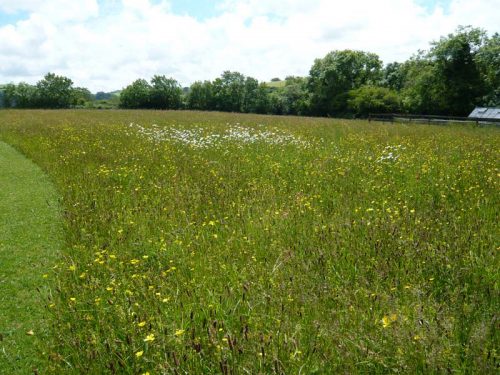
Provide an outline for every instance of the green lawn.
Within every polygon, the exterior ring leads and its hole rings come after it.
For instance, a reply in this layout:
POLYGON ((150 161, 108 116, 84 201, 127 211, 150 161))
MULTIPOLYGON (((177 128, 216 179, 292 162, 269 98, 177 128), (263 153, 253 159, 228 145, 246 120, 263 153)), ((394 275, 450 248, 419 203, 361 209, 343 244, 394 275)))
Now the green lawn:
POLYGON ((44 367, 43 363, 48 354, 40 353, 40 343, 48 338, 48 323, 46 316, 45 307, 50 290, 43 276, 46 271, 58 256, 62 239, 57 195, 47 176, 34 164, 7 144, 0 142, 0 374, 28 374, 37 368, 42 374, 44 367))

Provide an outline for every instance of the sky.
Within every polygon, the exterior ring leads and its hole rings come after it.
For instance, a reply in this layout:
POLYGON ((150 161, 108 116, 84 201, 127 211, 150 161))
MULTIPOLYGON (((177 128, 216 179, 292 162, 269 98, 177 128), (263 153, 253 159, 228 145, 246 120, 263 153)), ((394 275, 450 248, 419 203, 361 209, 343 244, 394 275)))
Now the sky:
POLYGON ((150 79, 155 74, 176 78, 184 87, 197 80, 213 80, 226 70, 237 71, 265 82, 275 77, 283 78, 289 75, 306 76, 315 59, 323 57, 332 50, 353 49, 377 53, 385 63, 406 60, 419 50, 428 49, 430 42, 455 31, 459 25, 470 25, 485 29, 490 35, 500 31, 500 0, 229 0, 0 0, 0 83, 17 82, 37 83, 48 71, 70 77, 76 85, 86 87, 95 92, 121 89, 138 78, 150 79))

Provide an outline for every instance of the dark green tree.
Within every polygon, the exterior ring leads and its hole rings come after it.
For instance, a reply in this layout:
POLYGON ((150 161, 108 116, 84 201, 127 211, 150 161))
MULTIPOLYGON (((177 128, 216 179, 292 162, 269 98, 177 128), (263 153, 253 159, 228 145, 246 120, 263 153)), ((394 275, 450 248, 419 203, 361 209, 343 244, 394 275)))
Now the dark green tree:
POLYGON ((393 62, 386 65, 382 72, 381 86, 394 90, 399 91, 403 88, 405 83, 406 77, 406 67, 404 63, 393 62))
POLYGON ((10 108, 33 108, 38 105, 37 100, 37 91, 35 86, 22 82, 17 85, 13 84, 9 84, 5 86, 4 91, 4 103, 5 107, 10 108))
POLYGON ((72 103, 73 95, 73 84, 72 80, 66 77, 56 75, 52 73, 47 73, 45 77, 36 84, 36 107, 45 108, 50 108, 54 109, 59 108, 69 108, 72 103))
POLYGON ((243 108, 243 112, 250 113, 258 113, 263 114, 268 113, 269 109, 268 90, 269 92, 268 86, 264 83, 260 83, 255 79, 251 77, 247 77, 245 81, 245 88, 243 108))
POLYGON ((122 108, 128 108, 132 109, 137 108, 151 108, 150 98, 151 96, 151 86, 146 80, 142 79, 138 79, 128 86, 121 92, 120 97, 120 102, 119 106, 122 108))
POLYGON ((285 80, 285 85, 278 90, 283 99, 282 102, 284 106, 283 109, 284 114, 291 115, 305 115, 309 114, 310 108, 310 96, 307 89, 307 84, 308 82, 306 78, 300 77, 288 76, 285 80))
POLYGON ((260 83, 255 93, 255 97, 253 111, 255 113, 261 114, 265 114, 270 113, 269 87, 264 83, 260 83))
POLYGON ((400 108, 400 100, 396 91, 384 87, 372 86, 362 86, 364 87, 349 91, 348 105, 351 112, 357 116, 363 117, 367 117, 369 113, 391 113, 398 112, 400 108))
POLYGON ((441 113, 446 104, 446 99, 442 94, 444 90, 443 83, 436 71, 435 64, 426 56, 424 52, 419 53, 404 64, 407 72, 404 87, 401 94, 402 98, 402 103, 403 109, 407 112, 418 114, 424 114, 428 115, 441 113))
POLYGON ((190 87, 189 91, 187 95, 187 106, 189 109, 200 110, 215 110, 213 86, 212 82, 208 81, 200 82, 202 81, 195 81, 190 87))
POLYGON ((217 110, 231 112, 242 112, 245 98, 245 76, 238 72, 225 71, 222 75, 213 82, 214 99, 217 110))
POLYGON ((87 89, 82 87, 77 87, 72 89, 72 97, 71 104, 75 106, 85 106, 89 104, 93 100, 93 96, 91 92, 87 89))
POLYGON ((0 108, 4 108, 6 107, 5 104, 4 98, 5 88, 2 86, 0 86, 0 108))
POLYGON ((481 104, 487 106, 500 107, 500 34, 496 33, 491 38, 487 38, 483 46, 478 51, 475 56, 475 60, 485 86, 485 94, 481 100, 481 104))
POLYGON ((151 108, 160 109, 179 109, 182 105, 182 88, 178 82, 174 79, 163 76, 156 75, 151 79, 150 100, 149 105, 150 103, 151 108))
POLYGON ((6 85, 2 88, 3 94, 3 106, 6 108, 14 108, 16 103, 16 85, 11 83, 6 85))
POLYGON ((317 59, 311 69, 308 84, 308 88, 311 94, 311 109, 313 114, 320 115, 339 115, 345 112, 347 108, 348 91, 355 89, 368 84, 374 84, 380 81, 381 77, 382 62, 376 54, 360 51, 345 50, 331 52, 321 59, 317 59))
POLYGON ((444 38, 441 38, 438 42, 434 42, 429 54, 429 58, 434 62, 435 68, 435 72, 442 90, 442 94, 445 99, 444 107, 440 109, 441 113, 453 115, 468 115, 475 105, 479 103, 478 99, 485 94, 485 87, 475 60, 476 55, 483 45, 486 39, 486 33, 480 29, 468 27, 460 27, 455 34, 451 34, 444 38))
POLYGON ((281 90, 275 88, 271 88, 268 93, 268 113, 275 115, 282 115, 287 114, 287 104, 285 98, 282 94, 281 90))
MULTIPOLYGON (((488 39, 486 33, 481 29, 469 27, 459 27, 454 34, 450 34, 431 44, 431 49, 427 52, 421 52, 404 64, 407 69, 403 94, 403 103, 407 110, 415 113, 465 116, 488 95, 488 85, 484 78, 489 74, 481 75, 480 53, 484 48, 488 39)), ((490 62, 484 64, 485 72, 489 69, 490 62)))

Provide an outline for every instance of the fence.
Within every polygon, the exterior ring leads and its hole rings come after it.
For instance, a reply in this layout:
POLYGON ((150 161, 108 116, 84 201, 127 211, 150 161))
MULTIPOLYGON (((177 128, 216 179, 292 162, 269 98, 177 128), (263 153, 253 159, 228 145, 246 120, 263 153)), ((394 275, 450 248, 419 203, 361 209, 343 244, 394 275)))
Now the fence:
POLYGON ((434 123, 445 123, 460 122, 475 123, 476 125, 485 124, 493 124, 500 125, 500 119, 495 118, 491 119, 472 117, 443 116, 423 115, 401 114, 388 113, 384 114, 369 114, 368 118, 369 122, 373 121, 392 122, 404 122, 425 123, 429 124, 434 123))

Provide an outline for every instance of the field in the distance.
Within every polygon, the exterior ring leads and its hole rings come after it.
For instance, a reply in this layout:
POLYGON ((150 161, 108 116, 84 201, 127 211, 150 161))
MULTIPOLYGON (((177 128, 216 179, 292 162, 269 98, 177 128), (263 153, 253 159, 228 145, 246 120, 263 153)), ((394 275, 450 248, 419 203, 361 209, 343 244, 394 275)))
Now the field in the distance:
POLYGON ((499 129, 477 128, 467 125, 440 126, 392 125, 352 121, 211 113, 134 111, 0 111, 0 140, 8 142, 37 163, 49 175, 61 194, 66 240, 65 255, 39 278, 52 289, 52 298, 46 301, 46 317, 52 326, 51 336, 41 356, 46 359, 49 373, 236 373, 321 373, 456 372, 495 373, 499 363, 499 232, 499 129))

